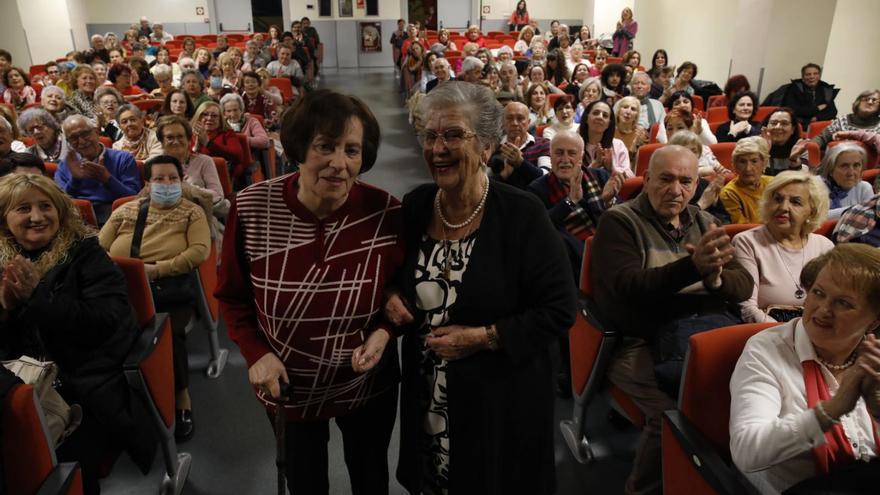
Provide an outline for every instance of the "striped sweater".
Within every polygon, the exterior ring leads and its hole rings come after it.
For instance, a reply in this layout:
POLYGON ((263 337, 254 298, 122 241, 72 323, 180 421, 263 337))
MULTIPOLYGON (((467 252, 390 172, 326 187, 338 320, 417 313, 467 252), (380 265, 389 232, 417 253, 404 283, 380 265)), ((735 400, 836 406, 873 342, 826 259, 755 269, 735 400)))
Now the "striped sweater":
MULTIPOLYGON (((358 182, 354 184, 344 205, 327 218, 318 220, 296 197, 298 173, 252 185, 239 194, 228 218, 224 240, 219 284, 216 293, 232 340, 237 342, 249 367, 269 351, 275 353, 284 364, 293 387, 293 397, 286 407, 288 421, 325 419, 346 414, 364 405, 367 400, 394 385, 399 377, 395 344, 391 342, 381 363, 371 372, 358 375, 351 367, 351 354, 380 324, 383 287, 403 261, 400 206, 397 200, 385 192, 358 182)), ((275 409, 270 397, 257 390, 257 397, 270 409, 275 409)))

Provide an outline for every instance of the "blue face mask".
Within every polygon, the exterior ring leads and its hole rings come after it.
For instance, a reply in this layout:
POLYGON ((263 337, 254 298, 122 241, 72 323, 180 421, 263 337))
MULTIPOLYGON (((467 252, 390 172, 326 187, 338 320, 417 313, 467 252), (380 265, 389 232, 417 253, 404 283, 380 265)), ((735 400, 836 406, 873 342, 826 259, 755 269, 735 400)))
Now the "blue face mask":
POLYGON ((151 184, 150 189, 151 201, 161 207, 170 207, 177 203, 182 198, 182 186, 180 182, 169 184, 151 184))
POLYGON ((210 84, 212 88, 216 89, 220 89, 222 86, 222 77, 216 76, 212 76, 210 79, 210 84))

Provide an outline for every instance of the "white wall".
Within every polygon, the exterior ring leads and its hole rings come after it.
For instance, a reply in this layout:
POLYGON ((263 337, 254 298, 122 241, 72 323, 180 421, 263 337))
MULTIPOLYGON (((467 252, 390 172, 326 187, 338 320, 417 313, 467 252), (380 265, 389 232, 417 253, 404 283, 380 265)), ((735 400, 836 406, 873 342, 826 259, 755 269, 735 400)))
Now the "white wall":
POLYGON ((204 22, 204 18, 210 18, 211 14, 209 0, 151 0, 138 2, 114 0, 84 0, 88 15, 87 22, 92 24, 107 23, 138 23, 141 16, 145 16, 152 22, 173 23, 204 22), (196 7, 203 7, 205 15, 196 15, 196 7))
MULTIPOLYGON (((527 1, 527 7, 530 17, 543 20, 562 19, 581 19, 583 15, 583 0, 537 0, 527 1)), ((483 0, 482 5, 490 7, 490 14, 483 17, 486 19, 509 19, 512 12, 514 11, 519 0, 483 0)), ((474 3, 480 4, 478 0, 474 3)))
POLYGON ((826 52, 822 78, 827 82, 834 84, 842 89, 835 101, 840 115, 851 112, 850 106, 855 97, 864 90, 880 86, 880 68, 871 52, 880 45, 880 31, 875 27, 880 16, 880 3, 875 0, 838 0, 834 14, 826 52), (858 55, 860 50, 864 55, 858 55))
POLYGON ((86 0, 67 0, 67 7, 69 18, 74 40, 74 44, 77 50, 82 50, 87 49, 90 45, 89 37, 86 26, 88 23, 88 13, 86 0))
MULTIPOLYGON (((716 81, 722 88, 727 78, 735 27, 732 12, 736 13, 736 5, 729 0, 680 0, 674 1, 638 0, 633 8, 635 20, 639 22, 639 28, 633 46, 642 54, 642 65, 648 68, 651 64, 651 57, 656 49, 663 48, 668 52, 670 65, 679 65, 686 60, 696 64, 698 68, 697 79, 716 81)), ((608 28, 599 32, 613 31, 620 16, 621 7, 613 12, 607 12, 606 16, 615 15, 610 20, 613 24, 608 28)))
POLYGON ((71 33, 71 25, 65 0, 18 0, 18 7, 21 18, 21 26, 26 33, 31 57, 36 63, 43 63, 63 56, 69 51, 74 49, 71 33))
POLYGON ((12 2, 3 8, 3 15, 0 15, 0 46, 11 54, 13 58, 13 65, 21 67, 25 70, 34 63, 31 58, 24 29, 22 25, 18 4, 16 2, 12 2))
MULTIPOLYGON (((300 19, 303 17, 309 17, 312 22, 341 19, 342 20, 352 20, 363 19, 367 20, 386 19, 393 19, 396 21, 400 17, 407 18, 407 12, 404 8, 405 6, 398 0, 378 0, 379 5, 378 16, 366 16, 366 9, 361 9, 357 8, 357 0, 352 0, 353 8, 353 17, 338 18, 338 0, 331 0, 332 6, 332 17, 318 17, 319 9, 317 0, 289 0, 290 13, 291 19, 300 19), (313 5, 315 9, 307 9, 306 5, 313 5)), ((283 28, 289 29, 289 25, 283 28)))

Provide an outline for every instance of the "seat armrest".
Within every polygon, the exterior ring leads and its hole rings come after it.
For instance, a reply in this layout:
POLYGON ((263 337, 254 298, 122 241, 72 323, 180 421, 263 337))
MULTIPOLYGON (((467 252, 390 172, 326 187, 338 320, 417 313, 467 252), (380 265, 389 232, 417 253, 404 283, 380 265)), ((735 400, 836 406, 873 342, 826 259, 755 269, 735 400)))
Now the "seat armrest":
POLYGON ((584 318, 594 327, 601 332, 606 339, 616 339, 620 334, 611 325, 604 322, 601 317, 601 313, 594 299, 579 293, 578 297, 579 303, 579 310, 584 318))
POLYGON ((126 357, 124 364, 124 370, 138 370, 142 362, 149 357, 159 342, 161 334, 168 316, 166 313, 159 313, 154 316, 141 330, 140 334, 126 357))
MULTIPOLYGON (((41 486, 36 495, 63 495, 69 493, 72 484, 79 468, 79 464, 75 462, 68 462, 56 465, 41 486)), ((82 487, 77 491, 71 493, 82 493, 82 487)))
POLYGON ((759 495, 759 493, 735 466, 729 464, 722 458, 705 437, 680 410, 666 410, 664 415, 676 440, 694 467, 708 484, 721 495, 759 495))

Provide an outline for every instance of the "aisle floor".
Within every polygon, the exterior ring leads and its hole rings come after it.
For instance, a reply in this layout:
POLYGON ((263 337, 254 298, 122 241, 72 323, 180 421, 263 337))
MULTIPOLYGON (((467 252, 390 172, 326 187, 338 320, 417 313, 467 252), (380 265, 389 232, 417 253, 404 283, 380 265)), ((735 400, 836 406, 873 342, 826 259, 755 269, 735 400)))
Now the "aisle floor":
MULTIPOLYGON (((237 348, 227 337, 225 327, 220 328, 220 344, 230 350, 230 360, 219 379, 208 379, 204 373, 208 358, 207 335, 200 329, 189 334, 190 382, 196 428, 194 440, 181 445, 181 450, 192 453, 192 470, 183 493, 189 495, 276 494, 275 445, 270 425, 262 408, 257 402, 247 381, 246 365, 237 348)), ((407 120, 391 69, 351 70, 331 70, 322 77, 321 86, 357 95, 371 107, 381 125, 382 139, 376 166, 361 178, 400 197, 415 186, 430 180, 414 134, 407 120)), ((606 419, 608 408, 601 400, 588 416, 599 460, 589 465, 578 464, 566 448, 556 428, 556 462, 559 494, 619 494, 631 464, 637 433, 633 428, 618 432, 606 419)), ((103 494, 149 495, 157 493, 163 469, 161 458, 157 456, 150 474, 143 476, 124 455, 117 464, 112 475, 102 482, 103 494)), ((331 427, 330 450, 330 494, 350 494, 348 478, 342 457, 341 437, 336 427, 331 427)), ((393 477, 398 457, 398 431, 395 427, 389 451, 389 464, 392 480, 390 492, 395 495, 406 493, 393 477)), ((571 416, 572 400, 559 399, 556 403, 556 418, 561 419, 571 416)))

